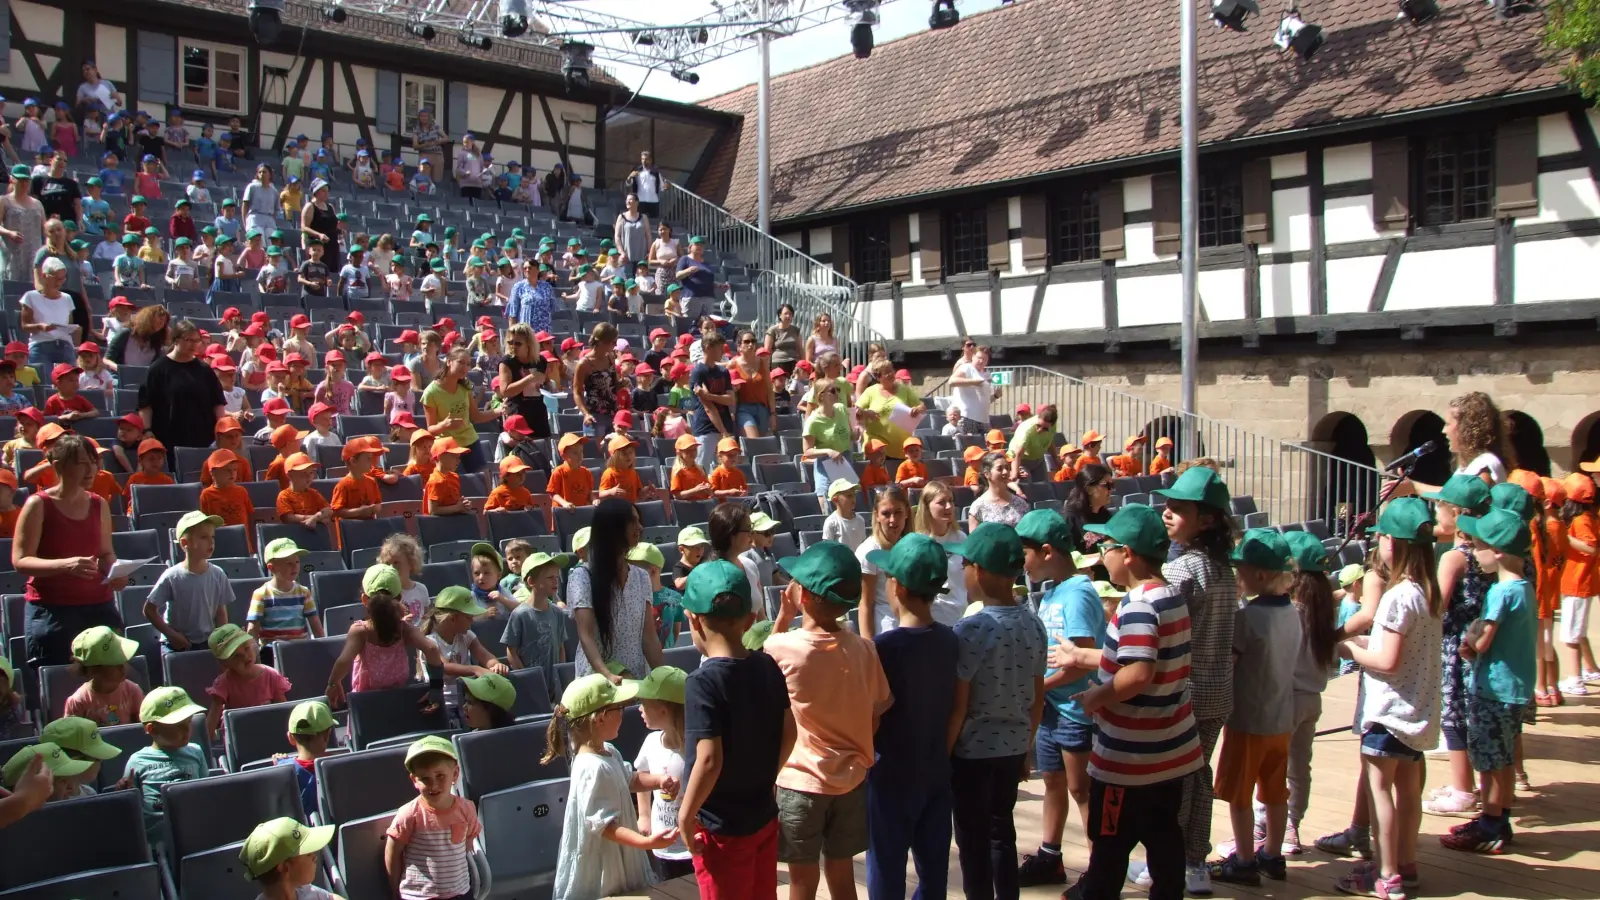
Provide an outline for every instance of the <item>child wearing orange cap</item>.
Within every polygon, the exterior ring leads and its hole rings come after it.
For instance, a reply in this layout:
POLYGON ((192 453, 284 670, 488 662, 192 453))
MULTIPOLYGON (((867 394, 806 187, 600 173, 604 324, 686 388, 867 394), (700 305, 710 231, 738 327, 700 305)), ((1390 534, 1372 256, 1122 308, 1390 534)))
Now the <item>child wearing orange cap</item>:
POLYGON ((331 523, 334 512, 327 499, 312 486, 316 465, 305 453, 294 453, 284 461, 283 468, 287 471, 290 483, 288 487, 280 491, 276 500, 276 507, 280 520, 287 524, 299 524, 311 529, 323 523, 331 523))
POLYGON ((874 438, 867 441, 864 448, 866 463, 860 475, 860 485, 864 489, 886 486, 891 482, 884 464, 886 454, 887 444, 882 440, 874 438))
MULTIPOLYGON (((52 487, 57 483, 57 475, 46 457, 22 474, 22 481, 40 490, 52 487)), ((35 435, 36 447, 47 455, 52 444, 68 431, 56 422, 49 422, 38 428, 35 435)))
POLYGON ((992 429, 985 435, 985 446, 987 450, 1005 452, 1008 448, 1008 442, 1002 431, 998 429, 992 429))
POLYGON ((705 473, 698 465, 698 442, 693 435, 685 434, 679 436, 674 444, 676 460, 671 476, 670 485, 670 492, 673 498, 689 501, 710 499, 712 495, 712 486, 705 473))
POLYGON ((600 482, 599 493, 600 498, 621 497, 632 503, 657 499, 654 486, 644 486, 634 464, 638 442, 623 432, 611 435, 607 445, 610 456, 600 482))
POLYGON ((1539 654, 1536 671, 1536 699, 1541 692, 1546 698, 1545 706, 1562 706, 1564 702, 1559 690, 1560 668, 1555 648, 1555 614, 1561 604, 1561 577, 1567 544, 1567 526, 1559 514, 1566 502, 1566 492, 1559 479, 1539 477, 1541 491, 1534 496, 1542 500, 1542 512, 1536 519, 1542 530, 1541 551, 1536 555, 1537 575, 1536 592, 1538 607, 1539 635, 1539 654))
POLYGON ((265 476, 267 480, 277 480, 281 490, 288 488, 290 483, 285 466, 288 457, 301 452, 303 439, 305 434, 292 425, 282 424, 273 429, 270 436, 270 442, 279 455, 269 464, 265 476))
POLYGON ((1587 696, 1586 682, 1600 679, 1600 667, 1596 664, 1587 634, 1589 609, 1595 596, 1596 554, 1600 544, 1600 530, 1596 517, 1596 491, 1594 481, 1586 473, 1574 472, 1561 482, 1567 497, 1559 517, 1566 523, 1567 537, 1561 577, 1561 623, 1558 646, 1562 668, 1569 675, 1558 684, 1562 695, 1587 696))
POLYGON ((531 492, 524 486, 525 474, 531 468, 518 456, 507 456, 499 463, 500 479, 501 483, 492 490, 485 504, 485 511, 517 511, 530 508, 534 502, 531 492))
POLYGON ((440 437, 435 440, 432 456, 437 468, 429 477, 424 488, 424 513, 430 515, 467 515, 472 513, 472 503, 461 496, 459 470, 461 457, 469 451, 461 446, 452 437, 440 437))
POLYGON ((1155 454, 1149 466, 1148 475, 1158 475, 1172 468, 1173 464, 1170 457, 1173 440, 1169 437, 1164 436, 1157 439, 1154 444, 1155 454))
POLYGON ((1093 429, 1084 433, 1080 442, 1084 452, 1077 460, 1074 466, 1074 476, 1086 466, 1092 464, 1103 464, 1100 455, 1101 447, 1105 436, 1093 429))
POLYGON ((369 475, 374 463, 373 456, 385 452, 381 442, 371 435, 354 438, 342 451, 342 457, 347 463, 348 473, 336 483, 331 504, 338 518, 368 519, 376 518, 380 512, 382 500, 378 483, 369 475))
POLYGON ((1071 443, 1066 443, 1059 449, 1060 465, 1051 478, 1057 482, 1065 482, 1070 481, 1075 477, 1076 467, 1076 461, 1083 452, 1082 449, 1071 443))
POLYGON ((165 448, 158 439, 146 438, 139 442, 136 452, 137 470, 128 476, 124 493, 127 500, 131 503, 133 486, 140 484, 155 485, 169 485, 175 483, 174 478, 165 471, 165 448))
POLYGON ((1126 440, 1123 453, 1115 455, 1109 458, 1108 463, 1116 475, 1120 477, 1136 477, 1143 474, 1143 465, 1139 454, 1146 437, 1142 435, 1133 435, 1126 440))
POLYGON ((403 476, 419 475, 424 483, 432 475, 436 468, 433 460, 432 451, 436 437, 425 428, 419 427, 412 431, 409 440, 409 460, 402 472, 403 476))
POLYGON ((922 440, 915 437, 909 437, 903 443, 905 458, 897 468, 894 481, 905 488, 921 488, 927 484, 927 465, 921 461, 923 450, 922 440))
POLYGON ((967 447, 963 454, 963 460, 967 466, 963 476, 963 485, 976 488, 980 485, 981 473, 981 463, 986 451, 985 447, 977 445, 967 447))
MULTIPOLYGON (((233 467, 236 482, 247 482, 252 480, 252 472, 243 447, 242 427, 237 419, 225 415, 217 420, 215 428, 215 445, 218 449, 231 451, 236 457, 233 467)), ((208 468, 202 468, 201 483, 206 486, 212 483, 212 477, 208 468)))
MULTIPOLYGON (((15 473, 9 469, 0 469, 0 538, 10 539, 14 538, 15 528, 21 509, 14 504, 14 497, 18 484, 15 473)), ((11 686, 5 685, 7 691, 11 686)))
POLYGON ((741 452, 739 440, 734 437, 724 437, 717 443, 717 457, 720 463, 710 474, 709 479, 714 499, 721 500, 745 496, 748 492, 748 484, 745 475, 737 467, 741 452))
POLYGON ((51 376, 57 392, 47 398, 44 411, 47 416, 54 416, 63 422, 72 422, 97 417, 99 412, 90 400, 79 393, 79 380, 82 370, 71 363, 60 363, 53 367, 51 376))
POLYGON ((556 506, 565 507, 589 506, 593 501, 594 475, 583 464, 582 445, 588 438, 575 432, 562 435, 558 445, 558 450, 563 462, 553 470, 547 484, 547 492, 556 506))
POLYGON ((200 498, 200 510, 208 515, 221 517, 223 526, 238 525, 244 526, 248 543, 253 554, 255 550, 250 518, 253 505, 246 489, 236 483, 236 465, 239 460, 238 454, 228 450, 220 449, 213 452, 207 459, 203 467, 202 478, 209 477, 213 483, 202 490, 200 498))

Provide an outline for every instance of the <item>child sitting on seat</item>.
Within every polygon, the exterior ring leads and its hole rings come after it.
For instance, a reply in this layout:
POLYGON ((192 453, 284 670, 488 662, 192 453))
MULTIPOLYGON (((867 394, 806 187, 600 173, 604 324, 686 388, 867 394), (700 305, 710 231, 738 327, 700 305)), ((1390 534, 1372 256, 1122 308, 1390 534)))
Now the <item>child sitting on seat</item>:
MULTIPOLYGON (((483 675, 492 672, 503 675, 510 670, 495 658, 483 645, 472 630, 473 621, 487 613, 487 608, 478 604, 469 589, 451 584, 435 598, 433 609, 422 629, 440 652, 445 676, 452 678, 483 675)), ((460 692, 459 682, 447 686, 446 701, 452 720, 459 721, 460 692)))
POLYGON ((470 451, 460 445, 451 437, 442 437, 435 440, 431 455, 437 469, 428 477, 424 490, 424 515, 470 515, 473 511, 472 502, 462 496, 458 470, 461 457, 470 451))
POLYGON ((297 749, 294 754, 274 754, 274 765, 292 765, 299 783, 303 810, 309 815, 316 814, 319 809, 315 775, 315 761, 326 755, 333 736, 335 721, 328 706, 320 700, 301 702, 291 711, 288 722, 287 740, 297 749))
POLYGON ((162 788, 168 784, 204 778, 210 773, 209 762, 203 749, 191 742, 193 717, 207 711, 193 701, 181 687, 168 686, 155 689, 144 700, 140 709, 140 718, 145 730, 152 738, 152 745, 131 753, 125 770, 141 794, 146 833, 153 850, 162 846, 164 805, 162 788))
POLYGON ((208 739, 214 742, 218 739, 224 711, 284 702, 292 685, 280 672, 258 662, 258 644, 251 634, 235 624, 224 624, 213 631, 208 640, 209 649, 218 660, 222 670, 206 693, 212 698, 206 721, 208 739))
POLYGON ((503 675, 491 672, 485 675, 460 679, 462 702, 461 708, 462 724, 475 731, 482 731, 505 727, 516 723, 511 711, 516 701, 516 687, 503 675))
POLYGON ((534 504, 531 492, 524 486, 525 473, 531 468, 518 456, 507 456, 499 464, 501 483, 492 490, 485 506, 486 511, 502 510, 507 511, 517 511, 527 509, 534 504))
MULTIPOLYGON (((135 721, 136 713, 144 699, 144 692, 128 675, 128 661, 140 651, 137 642, 120 637, 107 626, 98 626, 86 630, 77 635, 72 642, 73 674, 88 679, 66 701, 63 715, 81 717, 92 721, 99 726, 127 724, 135 721)), ((7 669, 7 695, 10 696, 10 677, 7 669)))

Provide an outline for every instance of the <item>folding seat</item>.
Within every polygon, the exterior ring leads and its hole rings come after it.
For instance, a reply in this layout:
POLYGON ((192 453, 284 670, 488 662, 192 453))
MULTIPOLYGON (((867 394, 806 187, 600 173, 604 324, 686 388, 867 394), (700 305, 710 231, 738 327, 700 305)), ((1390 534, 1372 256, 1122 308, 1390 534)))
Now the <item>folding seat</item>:
POLYGON ((321 570, 313 575, 310 583, 313 599, 320 611, 325 613, 328 608, 354 604, 360 607, 361 583, 365 570, 351 569, 321 570))
POLYGON ((246 622, 249 605, 254 592, 266 583, 269 579, 262 577, 256 578, 230 579, 229 583, 233 593, 233 598, 228 607, 228 621, 242 626, 246 622))
POLYGON ((470 576, 468 564, 460 559, 451 561, 425 564, 421 573, 417 578, 428 588, 430 596, 435 596, 446 587, 452 585, 463 586, 468 584, 470 576))
MULTIPOLYGON (((183 688, 191 699, 203 706, 211 705, 207 692, 221 672, 220 663, 209 649, 203 648, 169 653, 161 657, 165 684, 183 688)), ((207 738, 197 734, 193 739, 195 743, 203 743, 207 738)))
MULTIPOLYGON (((557 535, 560 536, 562 547, 570 547, 573 534, 580 529, 591 526, 594 513, 594 507, 558 507, 553 512, 557 535)), ((674 501, 674 508, 682 501, 674 501)))
POLYGON ((161 895, 142 890, 124 895, 107 894, 107 885, 126 884, 136 889, 147 885, 155 868, 145 836, 141 799, 137 791, 119 791, 89 797, 51 802, 27 817, 25 825, 8 829, 0 843, 0 896, 58 898, 124 896, 153 899, 161 895))
POLYGON ((701 656, 700 651, 692 646, 686 647, 671 648, 663 650, 663 664, 676 667, 687 673, 691 673, 696 670, 700 662, 701 656))
POLYGON ((547 720, 519 724, 493 730, 455 735, 453 739, 460 761, 462 794, 477 804, 485 795, 517 786, 552 778, 565 778, 569 772, 565 757, 558 757, 545 765, 539 761, 545 752, 547 720))
POLYGON ((295 753, 287 738, 290 713, 301 701, 288 701, 260 706, 226 710, 223 715, 224 756, 228 770, 234 772, 242 771, 249 763, 270 759, 275 753, 295 753))
POLYGON ((347 699, 350 711, 350 745, 355 750, 363 750, 375 742, 405 736, 448 732, 451 727, 449 718, 443 707, 431 713, 424 713, 417 704, 429 689, 427 684, 417 683, 405 687, 383 690, 352 692, 347 699))
POLYGON ((418 516, 417 521, 419 538, 424 547, 432 548, 436 545, 462 541, 471 542, 482 540, 482 533, 475 515, 458 515, 436 516, 418 516))
POLYGON ((340 825, 369 816, 397 809, 417 796, 403 763, 406 747, 396 747, 358 751, 321 758, 316 763, 319 816, 322 823, 340 825))
POLYGON ((322 611, 322 616, 325 633, 329 636, 346 636, 351 625, 365 618, 366 614, 366 608, 364 604, 357 602, 334 606, 322 611))
POLYGON ((251 900, 259 891, 247 878, 238 857, 240 845, 257 824, 283 816, 306 822, 300 799, 298 778, 292 768, 275 766, 196 780, 172 783, 162 788, 169 853, 175 867, 180 900, 251 900))
POLYGON ((489 528, 490 538, 497 546, 512 538, 525 538, 550 533, 545 515, 541 512, 523 510, 524 511, 499 511, 485 515, 489 528))
MULTIPOLYGON (((291 683, 288 699, 297 701, 322 697, 334 664, 344 647, 346 638, 338 636, 294 641, 279 641, 272 643, 274 665, 291 683)), ((348 677, 343 686, 348 693, 348 677)))
POLYGON ((142 529, 156 527, 173 527, 182 515, 199 507, 201 487, 198 483, 168 485, 134 485, 131 491, 132 497, 131 510, 136 526, 142 529))
MULTIPOLYGON (((406 520, 400 516, 386 516, 374 519, 338 519, 338 523, 341 545, 347 555, 357 549, 379 547, 390 535, 406 532, 406 520)), ((350 556, 351 568, 356 568, 354 558, 350 556)))
MULTIPOLYGON (((50 665, 39 668, 40 690, 40 708, 44 716, 42 722, 49 722, 62 717, 66 701, 87 679, 75 674, 71 665, 50 665)), ((134 681, 143 691, 148 692, 151 685, 148 664, 144 656, 135 656, 129 660, 127 677, 134 681)), ((137 711, 133 710, 131 721, 137 721, 137 711)))
POLYGON ((563 826, 569 783, 567 778, 554 778, 513 787, 482 795, 478 811, 484 829, 481 845, 486 863, 493 876, 493 896, 509 898, 547 897, 553 886, 563 826))
POLYGON ((271 541, 280 537, 291 538, 301 549, 308 550, 330 551, 334 549, 331 533, 326 523, 320 524, 315 529, 309 529, 302 525, 294 525, 260 522, 255 524, 258 552, 264 549, 271 541))
POLYGON ((549 715, 552 711, 552 693, 544 675, 543 669, 537 666, 513 670, 507 677, 511 682, 516 691, 516 699, 510 712, 515 717, 519 719, 535 716, 549 715))

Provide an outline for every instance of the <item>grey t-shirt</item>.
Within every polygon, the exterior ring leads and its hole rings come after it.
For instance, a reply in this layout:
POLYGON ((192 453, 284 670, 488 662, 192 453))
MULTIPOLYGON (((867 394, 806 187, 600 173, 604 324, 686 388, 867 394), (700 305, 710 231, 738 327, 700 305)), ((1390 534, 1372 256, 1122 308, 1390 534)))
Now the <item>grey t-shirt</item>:
POLYGON ((542 668, 547 689, 553 693, 557 689, 553 668, 560 660, 565 638, 572 628, 571 620, 565 611, 551 604, 540 610, 528 603, 521 603, 511 612, 502 636, 502 641, 508 649, 514 649, 524 667, 537 667, 542 668))
POLYGON ((967 712, 953 754, 956 758, 979 759, 1025 754, 1031 746, 1030 722, 1036 683, 1046 672, 1048 643, 1041 620, 1029 609, 1018 606, 985 606, 978 612, 959 621, 954 628, 960 644, 956 675, 959 679, 970 682, 970 697, 967 712))
POLYGON ((1238 609, 1235 614, 1233 645, 1235 664, 1233 676, 1234 699, 1227 728, 1243 733, 1265 735, 1289 734, 1293 729, 1293 695, 1294 673, 1302 642, 1300 616, 1286 596, 1262 596, 1238 609))
MULTIPOLYGON (((200 573, 191 572, 183 562, 166 569, 158 579, 147 600, 154 605, 172 629, 179 631, 191 642, 191 649, 204 649, 208 637, 214 628, 217 608, 226 608, 233 596, 228 577, 222 569, 209 565, 200 573)), ((167 641, 164 635, 161 642, 166 645, 167 641)))

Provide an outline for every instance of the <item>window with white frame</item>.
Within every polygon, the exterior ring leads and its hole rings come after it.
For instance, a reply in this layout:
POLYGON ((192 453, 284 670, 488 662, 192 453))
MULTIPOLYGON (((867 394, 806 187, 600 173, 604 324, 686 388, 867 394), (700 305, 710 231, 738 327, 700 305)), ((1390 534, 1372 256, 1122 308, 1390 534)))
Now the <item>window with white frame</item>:
POLYGON ((183 108, 197 108, 242 114, 246 112, 245 70, 247 57, 245 48, 184 39, 180 39, 182 104, 183 108))
POLYGON ((431 111, 433 124, 437 127, 442 127, 441 109, 444 92, 442 80, 422 78, 411 76, 402 76, 404 130, 407 135, 416 129, 418 110, 427 109, 431 111))

